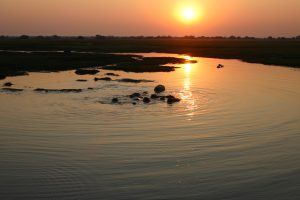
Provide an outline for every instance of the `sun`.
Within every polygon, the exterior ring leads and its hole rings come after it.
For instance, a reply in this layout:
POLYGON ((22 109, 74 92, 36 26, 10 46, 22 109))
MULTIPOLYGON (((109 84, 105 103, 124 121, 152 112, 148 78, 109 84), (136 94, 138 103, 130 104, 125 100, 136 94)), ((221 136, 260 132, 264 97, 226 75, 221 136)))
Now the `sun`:
POLYGON ((179 21, 180 21, 186 24, 194 24, 194 23, 199 21, 200 18, 202 13, 200 9, 200 5, 195 3, 193 4, 179 4, 176 9, 176 15, 179 21))
POLYGON ((201 4, 201 1, 197 0, 178 0, 174 5, 174 15, 177 20, 182 23, 186 25, 191 26, 197 25, 200 21, 201 20, 202 22, 204 15, 204 5, 201 4))
POLYGON ((185 7, 187 8, 183 8, 181 12, 182 19, 187 22, 190 22, 196 19, 197 15, 196 17, 196 13, 195 9, 194 9, 191 7, 185 7))

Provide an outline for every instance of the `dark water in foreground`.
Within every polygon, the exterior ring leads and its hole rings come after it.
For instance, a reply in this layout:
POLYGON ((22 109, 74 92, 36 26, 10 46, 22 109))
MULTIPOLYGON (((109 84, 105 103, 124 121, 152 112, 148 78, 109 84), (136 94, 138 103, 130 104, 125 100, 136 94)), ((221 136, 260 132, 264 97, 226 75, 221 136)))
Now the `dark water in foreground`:
POLYGON ((198 64, 179 65, 183 67, 172 73, 154 73, 136 74, 120 72, 121 77, 142 78, 155 80, 155 83, 143 83, 139 84, 110 82, 94 82, 91 76, 79 77, 90 79, 85 83, 75 81, 78 77, 72 72, 50 73, 33 73, 29 76, 9 78, 19 88, 25 88, 24 92, 15 94, 4 92, 0 94, 0 199, 229 199, 300 199, 300 70, 281 67, 273 67, 228 60, 198 58, 198 64), (179 96, 183 99, 181 103, 169 106, 164 103, 145 105, 141 103, 135 106, 130 104, 112 105, 108 103, 113 95, 126 95, 138 91, 150 91, 159 83, 165 84, 169 93, 179 96), (36 87, 53 88, 81 88, 94 87, 97 89, 77 94, 40 94, 32 91, 36 87), (225 68, 220 70, 216 69, 218 63, 224 64, 225 68))

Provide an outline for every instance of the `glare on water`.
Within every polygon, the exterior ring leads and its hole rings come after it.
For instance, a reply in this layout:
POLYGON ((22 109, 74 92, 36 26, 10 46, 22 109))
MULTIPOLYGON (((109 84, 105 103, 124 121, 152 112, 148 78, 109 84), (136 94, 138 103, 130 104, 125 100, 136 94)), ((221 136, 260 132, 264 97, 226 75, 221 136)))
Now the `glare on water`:
MULTIPOLYGON (((253 199, 257 195, 269 199, 297 199, 300 190, 299 185, 300 149, 299 145, 300 115, 300 71, 288 68, 245 63, 235 60, 227 60, 203 58, 193 58, 189 56, 151 53, 144 56, 179 56, 188 60, 197 59, 198 63, 180 64, 174 73, 147 73, 141 74, 117 72, 123 78, 151 79, 156 82, 135 84, 129 83, 93 81, 94 76, 82 76, 88 82, 77 82, 78 76, 72 71, 53 73, 32 73, 28 76, 8 78, 16 88, 24 88, 23 92, 18 93, 0 92, 0 98, 0 199, 10 197, 36 199, 42 198, 57 199, 155 199, 162 197, 168 199, 181 198, 192 199, 196 197, 204 199, 253 199), (166 93, 182 98, 180 103, 168 105, 164 102, 132 105, 130 101, 120 105, 111 105, 111 97, 121 97, 137 92, 149 91, 150 95, 157 84, 164 84, 167 89, 166 93), (83 92, 78 94, 56 93, 43 94, 34 92, 34 88, 82 88, 83 92), (220 63, 224 65, 223 69, 215 68, 220 63), (95 90, 87 90, 90 86, 95 90)), ((101 69, 100 77, 107 72, 101 69)), ((0 82, 1 86, 7 80, 0 82)))

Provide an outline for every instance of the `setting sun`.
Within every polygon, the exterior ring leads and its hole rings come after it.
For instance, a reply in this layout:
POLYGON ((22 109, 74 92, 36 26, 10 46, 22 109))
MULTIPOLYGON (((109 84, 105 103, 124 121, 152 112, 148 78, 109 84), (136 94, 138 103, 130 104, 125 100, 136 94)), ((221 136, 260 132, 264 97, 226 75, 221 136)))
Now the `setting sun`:
POLYGON ((176 9, 176 15, 179 21, 180 21, 186 24, 191 24, 197 22, 201 16, 202 13, 200 7, 199 3, 195 2, 191 2, 187 4, 185 3, 181 3, 177 4, 176 9))
POLYGON ((176 199, 251 200, 300 200, 300 0, 87 0, 0 0, 0 200, 37 199, 55 200, 74 199, 94 199, 121 200, 125 199, 172 200, 176 199))
POLYGON ((189 22, 195 20, 197 16, 196 17, 196 13, 194 9, 190 7, 188 7, 183 9, 182 9, 181 13, 183 20, 189 22))

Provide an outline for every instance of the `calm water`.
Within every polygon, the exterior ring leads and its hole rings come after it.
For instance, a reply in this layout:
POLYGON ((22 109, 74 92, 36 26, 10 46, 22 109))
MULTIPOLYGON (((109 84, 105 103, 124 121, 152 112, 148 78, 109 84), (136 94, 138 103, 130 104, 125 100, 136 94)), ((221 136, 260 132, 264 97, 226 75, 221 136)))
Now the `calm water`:
MULTIPOLYGON (((16 84, 14 88, 25 88, 24 92, 14 94, 5 92, 0 92, 0 199, 193 199, 300 199, 300 70, 244 63, 239 61, 201 58, 196 58, 199 63, 182 65, 174 73, 151 73, 137 74, 120 72, 121 78, 138 78, 155 80, 155 82, 138 84, 111 82, 93 82, 93 76, 83 76, 88 82, 75 82, 79 77, 72 71, 56 73, 33 73, 28 76, 9 78, 1 83, 11 81, 16 84), (129 95, 133 92, 152 91, 154 86, 160 83, 166 85, 168 93, 182 97, 182 102, 169 106, 164 103, 130 105, 130 102, 120 105, 112 105, 108 103, 113 96, 129 95), (38 87, 51 88, 96 88, 77 94, 52 93, 46 94, 36 93, 31 90, 38 87), (215 67, 221 62, 226 67, 220 70, 215 67)), ((163 56, 166 54, 145 54, 153 56, 163 56)), ((99 78, 106 72, 101 71, 99 78)))

